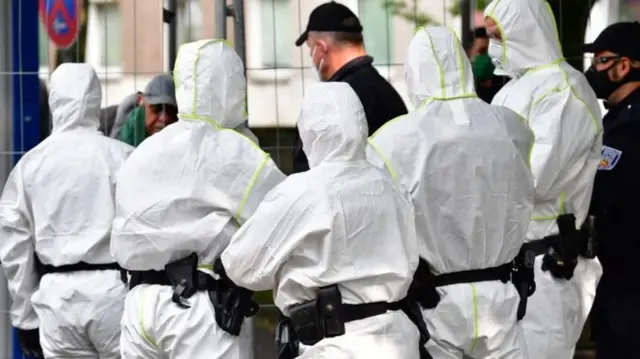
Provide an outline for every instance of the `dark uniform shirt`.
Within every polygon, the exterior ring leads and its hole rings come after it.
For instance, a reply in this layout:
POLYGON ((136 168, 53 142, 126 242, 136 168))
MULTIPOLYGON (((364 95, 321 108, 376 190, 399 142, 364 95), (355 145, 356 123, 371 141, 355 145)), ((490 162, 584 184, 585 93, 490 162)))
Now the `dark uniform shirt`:
MULTIPOLYGON (((327 81, 332 82, 347 82, 353 89, 363 106, 368 124, 369 135, 371 135, 385 123, 390 120, 407 113, 407 109, 402 99, 395 89, 378 72, 373 66, 373 58, 369 56, 365 56, 354 59, 346 64, 327 81)), ((297 132, 293 160, 293 166, 294 172, 302 172, 309 169, 307 158, 302 148, 302 142, 297 132)))
POLYGON ((611 108, 603 119, 603 146, 600 165, 596 177, 590 212, 596 216, 596 227, 599 245, 598 256, 603 266, 603 280, 613 287, 624 290, 640 290, 640 126, 640 90, 636 90, 620 103, 611 108))

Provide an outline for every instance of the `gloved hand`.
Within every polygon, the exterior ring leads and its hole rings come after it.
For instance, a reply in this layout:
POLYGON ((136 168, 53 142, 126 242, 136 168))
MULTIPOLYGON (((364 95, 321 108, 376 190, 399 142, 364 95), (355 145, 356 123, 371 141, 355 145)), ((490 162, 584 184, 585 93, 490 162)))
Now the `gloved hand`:
POLYGON ((542 265, 542 271, 550 271, 552 275, 556 278, 570 280, 573 276, 574 269, 577 265, 577 259, 567 261, 563 260, 561 256, 551 248, 548 253, 544 255, 542 265))
POLYGON ((29 330, 17 329, 18 336, 19 342, 23 351, 24 355, 35 358, 44 358, 43 352, 40 344, 39 337, 39 329, 33 329, 29 330))

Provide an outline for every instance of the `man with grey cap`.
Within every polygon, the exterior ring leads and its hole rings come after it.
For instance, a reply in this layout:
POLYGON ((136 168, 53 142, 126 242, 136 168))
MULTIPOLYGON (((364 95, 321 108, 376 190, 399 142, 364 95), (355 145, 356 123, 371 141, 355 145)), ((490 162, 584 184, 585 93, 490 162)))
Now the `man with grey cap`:
POLYGON ((137 146, 148 137, 161 130, 165 127, 177 121, 177 107, 176 103, 174 82, 172 76, 165 74, 158 74, 147 85, 144 92, 137 94, 137 106, 130 111, 127 117, 124 116, 124 111, 119 111, 113 131, 118 131, 118 139, 133 146, 137 146), (126 117, 126 123, 122 120, 126 117))

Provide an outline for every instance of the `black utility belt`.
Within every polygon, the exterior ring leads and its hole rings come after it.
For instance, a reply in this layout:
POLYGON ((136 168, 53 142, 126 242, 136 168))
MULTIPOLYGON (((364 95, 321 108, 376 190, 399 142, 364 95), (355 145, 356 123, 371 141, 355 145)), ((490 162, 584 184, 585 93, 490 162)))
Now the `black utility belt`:
MULTIPOLYGON (((162 271, 149 270, 147 271, 130 271, 129 289, 131 290, 138 285, 143 284, 169 286, 173 286, 169 276, 166 271, 162 270, 162 271)), ((208 274, 199 271, 195 274, 194 287, 195 291, 206 291, 215 290, 218 288, 217 281, 208 274)))
POLYGON ((80 262, 78 263, 58 266, 48 265, 42 265, 43 270, 43 274, 60 273, 67 273, 81 271, 90 271, 113 270, 117 270, 119 271, 123 269, 116 263, 98 264, 92 264, 84 262, 80 262))
POLYGON ((214 264, 214 272, 221 278, 217 280, 211 276, 198 270, 198 256, 195 252, 186 257, 169 263, 160 271, 131 271, 131 278, 129 284, 130 289, 142 284, 169 286, 173 288, 172 301, 179 307, 185 309, 190 308, 188 299, 198 292, 207 292, 212 304, 216 322, 221 329, 234 336, 239 335, 245 318, 252 316, 258 311, 258 305, 252 299, 253 295, 252 291, 236 286, 227 276, 221 261, 217 260, 214 264))
POLYGON ((403 310, 403 302, 377 302, 361 304, 344 304, 337 286, 334 285, 318 289, 318 297, 313 300, 291 306, 289 310, 289 316, 293 329, 302 344, 313 345, 325 338, 337 337, 345 334, 345 323, 381 315, 389 311, 403 310))
POLYGON ((500 266, 488 268, 473 270, 455 272, 442 274, 433 276, 432 281, 434 287, 439 287, 456 284, 471 283, 491 281, 499 280, 506 284, 509 280, 510 281, 513 264, 510 262, 500 266))
POLYGON ((58 273, 69 273, 83 271, 106 271, 111 270, 116 271, 120 271, 122 281, 126 284, 127 280, 126 271, 120 267, 117 263, 98 264, 94 264, 83 262, 77 262, 79 263, 58 266, 48 265, 44 264, 40 266, 39 271, 42 276, 49 274, 58 273))

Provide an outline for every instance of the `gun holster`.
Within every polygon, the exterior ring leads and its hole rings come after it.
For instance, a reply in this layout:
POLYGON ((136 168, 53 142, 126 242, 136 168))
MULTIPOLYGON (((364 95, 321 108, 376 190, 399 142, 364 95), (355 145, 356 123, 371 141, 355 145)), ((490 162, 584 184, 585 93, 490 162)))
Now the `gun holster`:
POLYGON ((289 313, 294 330, 297 334, 300 342, 306 345, 312 345, 325 338, 329 338, 339 336, 345 334, 345 321, 343 315, 343 307, 341 293, 336 285, 318 288, 318 294, 316 299, 290 307, 289 313))
POLYGON ((517 319, 520 320, 525 316, 527 307, 528 297, 532 295, 535 291, 536 287, 534 275, 534 268, 536 253, 531 249, 527 248, 526 243, 522 248, 520 252, 516 257, 514 261, 514 265, 512 275, 512 281, 518 291, 520 297, 520 301, 517 312, 517 319))
POLYGON ((570 213, 560 215, 557 219, 559 234, 558 238, 548 250, 548 252, 543 256, 542 270, 551 272, 554 277, 569 280, 573 277, 573 272, 576 266, 579 252, 579 233, 576 229, 575 224, 575 216, 570 213))
POLYGON ((275 338, 277 354, 277 359, 295 359, 299 354, 299 347, 300 341, 293 327, 291 320, 285 316, 281 315, 276 327, 275 338))
POLYGON ((184 309, 189 308, 186 299, 190 298, 197 290, 197 275, 198 257, 196 253, 193 253, 185 258, 168 263, 164 269, 167 276, 174 290, 172 297, 172 301, 180 307, 184 309))
POLYGON ((579 247, 579 255, 585 258, 592 259, 597 256, 598 242, 598 237, 596 229, 596 217, 592 215, 589 215, 581 227, 579 235, 580 240, 579 247))
POLYGON ((433 283, 433 279, 434 277, 430 269, 429 265, 424 259, 420 258, 417 270, 414 274, 414 277, 409 289, 408 296, 413 300, 420 304, 421 307, 425 309, 432 309, 436 307, 440 300, 440 296, 433 283))
POLYGON ((239 335, 243 324, 246 317, 251 317, 257 313, 259 306, 253 299, 253 291, 235 285, 228 277, 220 259, 217 259, 214 265, 214 271, 220 278, 217 282, 217 288, 209 291, 209 296, 213 306, 216 321, 219 327, 230 334, 237 336, 239 335))

